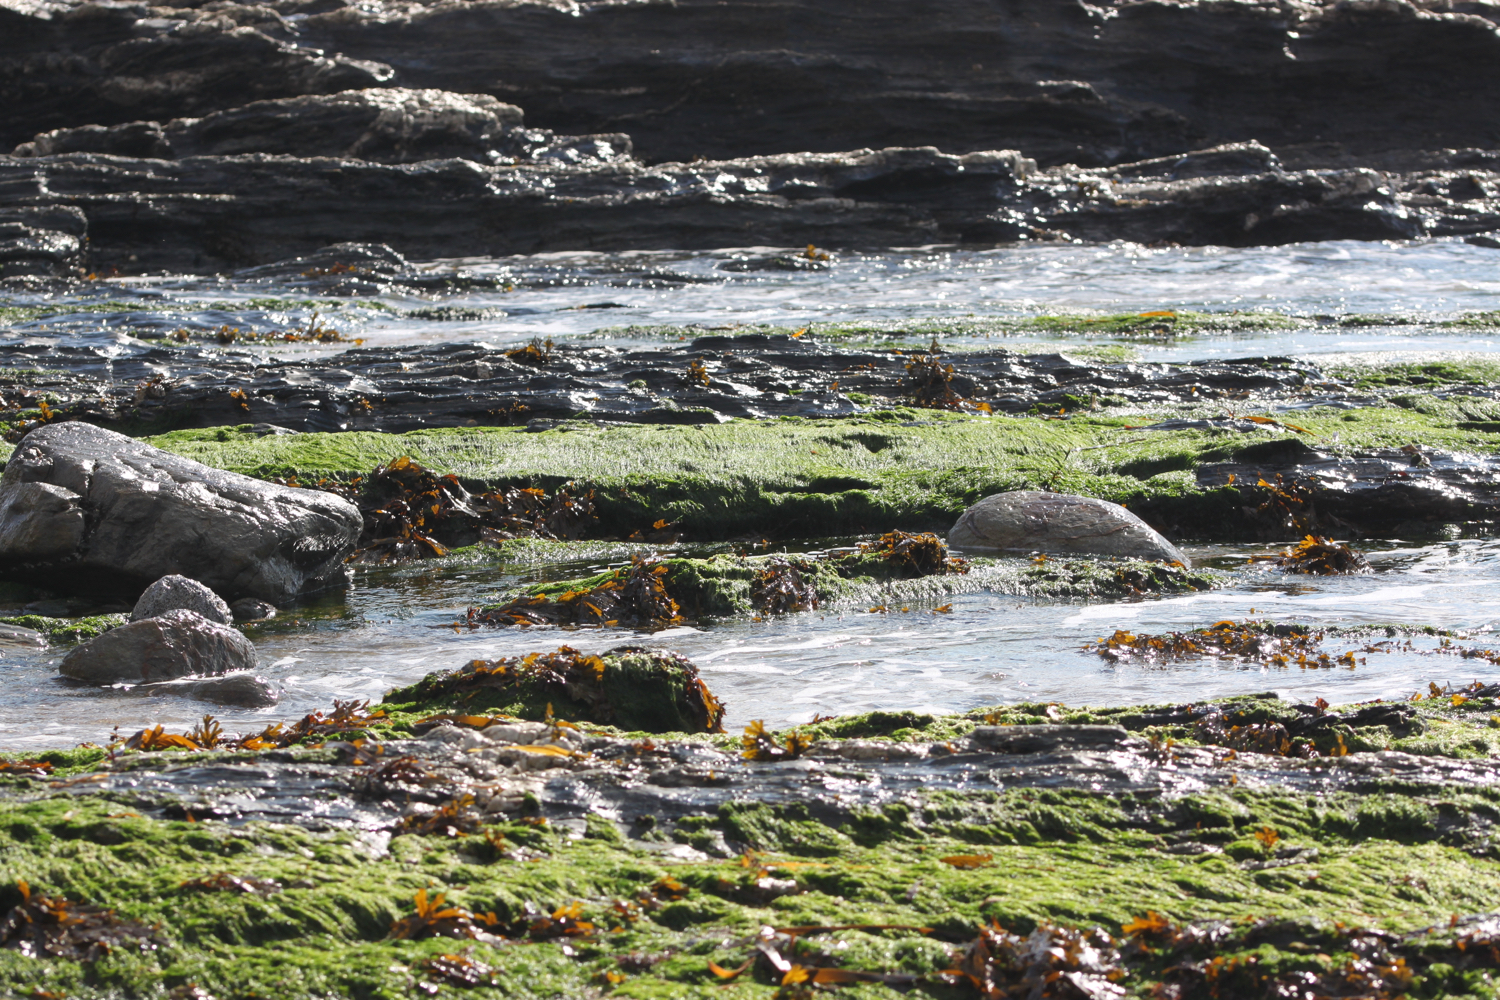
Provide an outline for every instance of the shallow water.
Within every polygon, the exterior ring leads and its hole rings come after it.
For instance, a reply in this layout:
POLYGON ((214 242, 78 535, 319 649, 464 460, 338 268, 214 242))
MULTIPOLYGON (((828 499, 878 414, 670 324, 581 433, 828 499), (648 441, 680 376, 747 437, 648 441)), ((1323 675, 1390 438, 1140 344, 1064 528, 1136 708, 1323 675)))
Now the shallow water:
MULTIPOLYGON (((1500 680, 1500 666, 1440 651, 1438 639, 1415 638, 1411 650, 1360 652, 1364 662, 1353 668, 1301 669, 1199 660, 1163 666, 1111 664, 1081 647, 1120 628, 1149 633, 1198 627, 1224 618, 1256 618, 1321 626, 1398 622, 1427 624, 1474 633, 1453 643, 1458 648, 1500 647, 1500 541, 1467 540, 1407 547, 1397 543, 1368 552, 1375 574, 1361 577, 1289 577, 1268 569, 1245 569, 1227 589, 1191 595, 1097 604, 1032 600, 987 593, 956 596, 944 615, 923 604, 879 614, 861 610, 801 613, 767 621, 704 622, 651 635, 616 629, 445 629, 466 607, 536 572, 470 567, 367 572, 345 596, 301 609, 252 632, 269 677, 286 688, 281 706, 259 711, 212 709, 229 729, 248 729, 329 706, 333 698, 378 698, 390 688, 477 659, 569 645, 590 653, 631 641, 678 650, 697 662, 712 689, 728 704, 730 729, 757 718, 781 726, 825 715, 884 709, 959 711, 982 705, 1038 701, 1077 705, 1170 702, 1267 690, 1308 702, 1321 695, 1331 702, 1402 698, 1428 685, 1500 680)), ((157 722, 186 728, 210 708, 203 703, 73 687, 54 678, 60 652, 5 651, 0 660, 0 747, 105 739, 116 721, 131 727, 157 722)), ((1238 568, 1265 548, 1202 545, 1188 550, 1198 563, 1238 568)), ((1330 654, 1363 649, 1381 638, 1326 642, 1330 654)))
MULTIPOLYGON (((231 730, 299 716, 339 698, 379 698, 388 688, 470 660, 569 644, 589 652, 636 640, 679 650, 694 659, 728 707, 731 728, 761 717, 774 726, 874 708, 950 711, 1021 700, 1108 704, 1176 701, 1264 690, 1334 702, 1402 697, 1429 684, 1500 678, 1490 662, 1437 651, 1437 640, 1414 640, 1412 650, 1368 653, 1356 669, 1298 670, 1201 661, 1163 667, 1113 666, 1080 647, 1119 628, 1155 632, 1248 617, 1326 625, 1405 621, 1477 632, 1459 645, 1481 646, 1500 619, 1500 541, 1465 540, 1438 544, 1371 546, 1372 576, 1322 579, 1245 570, 1227 590, 1189 596, 1087 605, 1026 600, 985 593, 956 597, 948 615, 917 606, 883 615, 856 611, 794 615, 771 621, 705 623, 645 637, 626 632, 523 630, 460 632, 440 627, 479 601, 538 573, 534 567, 475 566, 364 572, 348 594, 296 610, 253 632, 268 676, 286 687, 282 705, 259 713, 64 686, 53 674, 63 650, 0 649, 0 747, 106 740, 117 721, 127 732, 151 721, 183 728, 211 709, 231 730)), ((983 250, 932 249, 840 254, 834 267, 822 272, 725 271, 724 264, 771 254, 766 250, 683 253, 561 254, 423 265, 437 271, 461 267, 504 284, 445 296, 387 295, 370 305, 332 299, 327 322, 371 344, 580 337, 627 324, 792 324, 1021 314, 1059 310, 1266 309, 1302 316, 1342 313, 1402 314, 1429 319, 1500 308, 1500 251, 1442 241, 1417 243, 1340 243, 1252 249, 1045 246, 983 250), (505 314, 464 322, 413 319, 401 311, 436 306, 500 309, 505 314)), ((264 332, 307 323, 312 309, 252 302, 258 298, 306 299, 309 287, 231 278, 126 278, 97 282, 61 301, 135 301, 157 309, 60 317, 11 327, 0 339, 121 345, 187 324, 203 330, 227 324, 264 332)), ((1381 357, 1496 349, 1493 338, 1394 326, 1340 330, 1310 326, 1305 330, 1129 343, 1158 360, 1250 355, 1384 352, 1381 357)), ((1195 560, 1240 567, 1255 549, 1218 546, 1189 550, 1195 560)), ((278 354, 341 348, 296 346, 278 354)), ((11 305, 36 302, 38 297, 12 296, 11 305)), ((1364 643, 1329 643, 1335 653, 1364 643)), ((1076 336, 1069 344, 1109 342, 1076 336)))
MULTIPOLYGON (((582 338, 607 328, 691 323, 713 328, 752 324, 893 323, 911 319, 1013 316, 1047 311, 1188 309, 1273 311, 1309 318, 1309 328, 1294 331, 1125 341, 1154 360, 1182 360, 1218 356, 1366 351, 1490 351, 1494 340, 1458 332, 1387 326, 1351 329, 1318 328, 1311 317, 1353 313, 1429 318, 1500 309, 1500 251, 1453 241, 1404 243, 1338 242, 1263 248, 1147 248, 1136 245, 1010 247, 984 250, 934 248, 840 253, 826 271, 726 271, 743 260, 771 257, 772 248, 698 252, 565 253, 431 262, 421 267, 435 276, 462 270, 497 284, 441 296, 393 293, 370 300, 328 299, 321 321, 369 345, 482 341, 507 344, 535 337, 582 338), (435 306, 489 311, 485 319, 414 318, 406 312, 435 306)), ((229 277, 132 278, 95 281, 83 292, 48 301, 138 301, 141 311, 57 317, 12 327, 10 335, 87 342, 161 336, 184 326, 202 333, 227 325, 259 334, 307 324, 311 308, 267 305, 264 300, 305 301, 318 290, 312 282, 229 277)), ((275 347, 277 354, 336 351, 340 346, 275 347)), ((1007 339, 1019 345, 1056 343, 1057 339, 1026 335, 1007 339)), ((1069 336, 1066 344, 1115 343, 1110 337, 1069 336)), ((11 304, 32 304, 39 298, 17 295, 11 304)))

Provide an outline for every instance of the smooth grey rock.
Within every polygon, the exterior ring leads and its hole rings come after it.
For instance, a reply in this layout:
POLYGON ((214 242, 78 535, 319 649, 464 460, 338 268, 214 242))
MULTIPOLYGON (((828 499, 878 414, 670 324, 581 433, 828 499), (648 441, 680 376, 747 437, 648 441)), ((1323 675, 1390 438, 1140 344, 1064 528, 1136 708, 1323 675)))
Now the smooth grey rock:
POLYGON ((264 678, 247 670, 217 677, 189 677, 140 685, 132 689, 132 693, 153 696, 175 696, 246 708, 270 707, 279 703, 280 689, 264 678))
POLYGON ((78 590, 138 590, 170 573, 191 577, 230 599, 249 595, 276 602, 345 579, 342 562, 352 551, 363 525, 358 510, 347 501, 325 492, 289 488, 214 469, 85 422, 50 423, 28 434, 17 447, 0 478, 0 566, 78 590))
POLYGON ((230 607, 213 591, 199 582, 177 574, 172 574, 161 578, 147 588, 135 604, 131 614, 131 622, 156 617, 170 610, 185 609, 193 611, 207 619, 222 624, 232 624, 233 618, 230 607))
POLYGON ((974 552, 1029 551, 1076 555, 1113 556, 1190 563, 1174 545, 1123 506, 1098 499, 1038 491, 1017 491, 989 496, 963 512, 947 538, 952 547, 974 552))
POLYGON ((199 675, 219 675, 235 671, 253 670, 258 663, 254 645, 235 629, 208 620, 194 612, 178 608, 155 617, 122 625, 72 650, 58 668, 64 677, 96 684, 149 683, 199 675))
POLYGON ((278 609, 268 602, 252 598, 242 598, 228 606, 235 622, 256 621, 270 619, 276 617, 278 609))
POLYGON ((0 645, 38 647, 44 647, 48 645, 48 637, 40 632, 20 626, 4 624, 0 624, 0 645))

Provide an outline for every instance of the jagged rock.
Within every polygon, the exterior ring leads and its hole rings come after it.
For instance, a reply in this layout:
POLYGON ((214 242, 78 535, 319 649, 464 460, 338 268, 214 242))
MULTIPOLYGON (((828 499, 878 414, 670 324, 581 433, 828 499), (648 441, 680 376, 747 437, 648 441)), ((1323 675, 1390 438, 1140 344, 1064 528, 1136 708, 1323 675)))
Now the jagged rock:
POLYGON ((267 620, 276 617, 278 609, 268 602, 252 598, 243 598, 228 606, 236 623, 267 620))
POLYGON ((763 153, 929 144, 955 151, 1016 147, 1048 164, 1100 165, 1171 155, 1197 147, 1256 138, 1308 165, 1327 165, 1344 154, 1497 144, 1493 109, 1500 104, 1500 41, 1495 4, 1442 0, 1276 3, 1060 3, 933 0, 914 18, 908 5, 749 0, 613 3, 318 3, 145 5, 64 0, 29 0, 0 7, 0 136, 4 148, 56 127, 196 116, 257 100, 390 84, 494 95, 524 107, 535 124, 570 131, 630 131, 650 161, 731 158, 763 153))
POLYGON ((505 155, 507 133, 522 125, 522 110, 485 94, 452 94, 440 90, 358 89, 341 93, 259 101, 199 118, 174 119, 163 124, 150 121, 103 127, 95 125, 49 131, 17 147, 14 155, 31 157, 84 152, 167 159, 190 156, 216 156, 257 153, 309 157, 347 157, 394 163, 455 157, 491 162, 505 155))
POLYGON ((168 611, 179 609, 190 610, 211 621, 228 625, 233 621, 230 607, 213 591, 199 582, 177 574, 162 577, 145 590, 134 606, 130 620, 135 621, 156 617, 168 611))
POLYGON ((17 447, 0 478, 0 566, 74 591, 133 592, 168 574, 186 575, 229 597, 252 596, 276 601, 344 580, 343 560, 351 553, 362 526, 355 506, 328 493, 284 487, 207 467, 88 423, 52 423, 30 432, 17 447))
POLYGON ((122 625, 75 648, 60 664, 59 672, 70 679, 103 685, 119 683, 138 684, 172 680, 185 677, 215 675, 255 669, 257 661, 254 645, 237 631, 185 609, 176 609, 155 617, 122 625))
POLYGON ((39 207, 19 206, 0 209, 0 278, 34 275, 58 275, 77 270, 82 262, 83 243, 87 233, 87 218, 81 210, 64 204, 39 207))
POLYGON ((1094 498, 1027 490, 991 495, 963 512, 947 539, 953 548, 977 552, 1032 552, 1136 558, 1190 563, 1176 547, 1138 517, 1119 505, 1094 498))
POLYGON ((216 677, 189 677, 140 685, 132 689, 132 693, 153 696, 173 696, 211 702, 222 705, 246 708, 270 707, 280 703, 280 690, 265 678, 248 671, 243 671, 216 677))

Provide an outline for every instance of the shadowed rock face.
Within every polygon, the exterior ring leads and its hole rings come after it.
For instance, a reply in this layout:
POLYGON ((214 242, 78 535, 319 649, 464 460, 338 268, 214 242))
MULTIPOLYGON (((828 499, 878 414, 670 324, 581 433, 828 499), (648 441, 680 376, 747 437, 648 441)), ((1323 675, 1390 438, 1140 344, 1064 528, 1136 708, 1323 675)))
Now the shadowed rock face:
POLYGON ((1286 4, 938 0, 916 9, 901 0, 854 4, 746 0, 651 0, 639 4, 481 1, 471 3, 280 0, 264 5, 185 3, 171 7, 26 0, 0 12, 0 145, 14 145, 50 128, 198 116, 256 100, 375 86, 402 86, 490 94, 523 107, 538 125, 570 132, 629 132, 650 161, 931 144, 955 151, 1016 147, 1044 163, 1112 164, 1254 138, 1322 164, 1347 154, 1500 145, 1493 109, 1500 101, 1500 49, 1494 5, 1437 0, 1286 4))
POLYGON ((69 589, 137 593, 149 582, 174 572, 191 577, 230 597, 251 596, 279 600, 342 580, 342 561, 352 550, 362 524, 354 506, 332 495, 288 488, 213 469, 83 422, 40 427, 21 442, 0 479, 0 561, 9 571, 68 579, 69 589))
POLYGON ((949 544, 958 549, 977 552, 1005 552, 1026 551, 1149 559, 1189 563, 1176 546, 1120 505, 1092 498, 1027 490, 989 496, 964 512, 949 534, 949 544))

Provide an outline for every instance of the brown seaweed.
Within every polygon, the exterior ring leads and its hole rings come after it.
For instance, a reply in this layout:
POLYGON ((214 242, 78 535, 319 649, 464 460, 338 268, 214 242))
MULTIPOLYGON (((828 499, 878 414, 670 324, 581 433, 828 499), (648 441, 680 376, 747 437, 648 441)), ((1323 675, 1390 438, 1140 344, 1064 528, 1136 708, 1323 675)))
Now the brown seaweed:
POLYGON ((118 917, 113 910, 33 893, 28 883, 22 881, 16 884, 24 901, 12 908, 0 922, 0 943, 34 959, 47 957, 94 961, 122 947, 149 953, 168 943, 160 936, 158 926, 139 923, 118 917))

